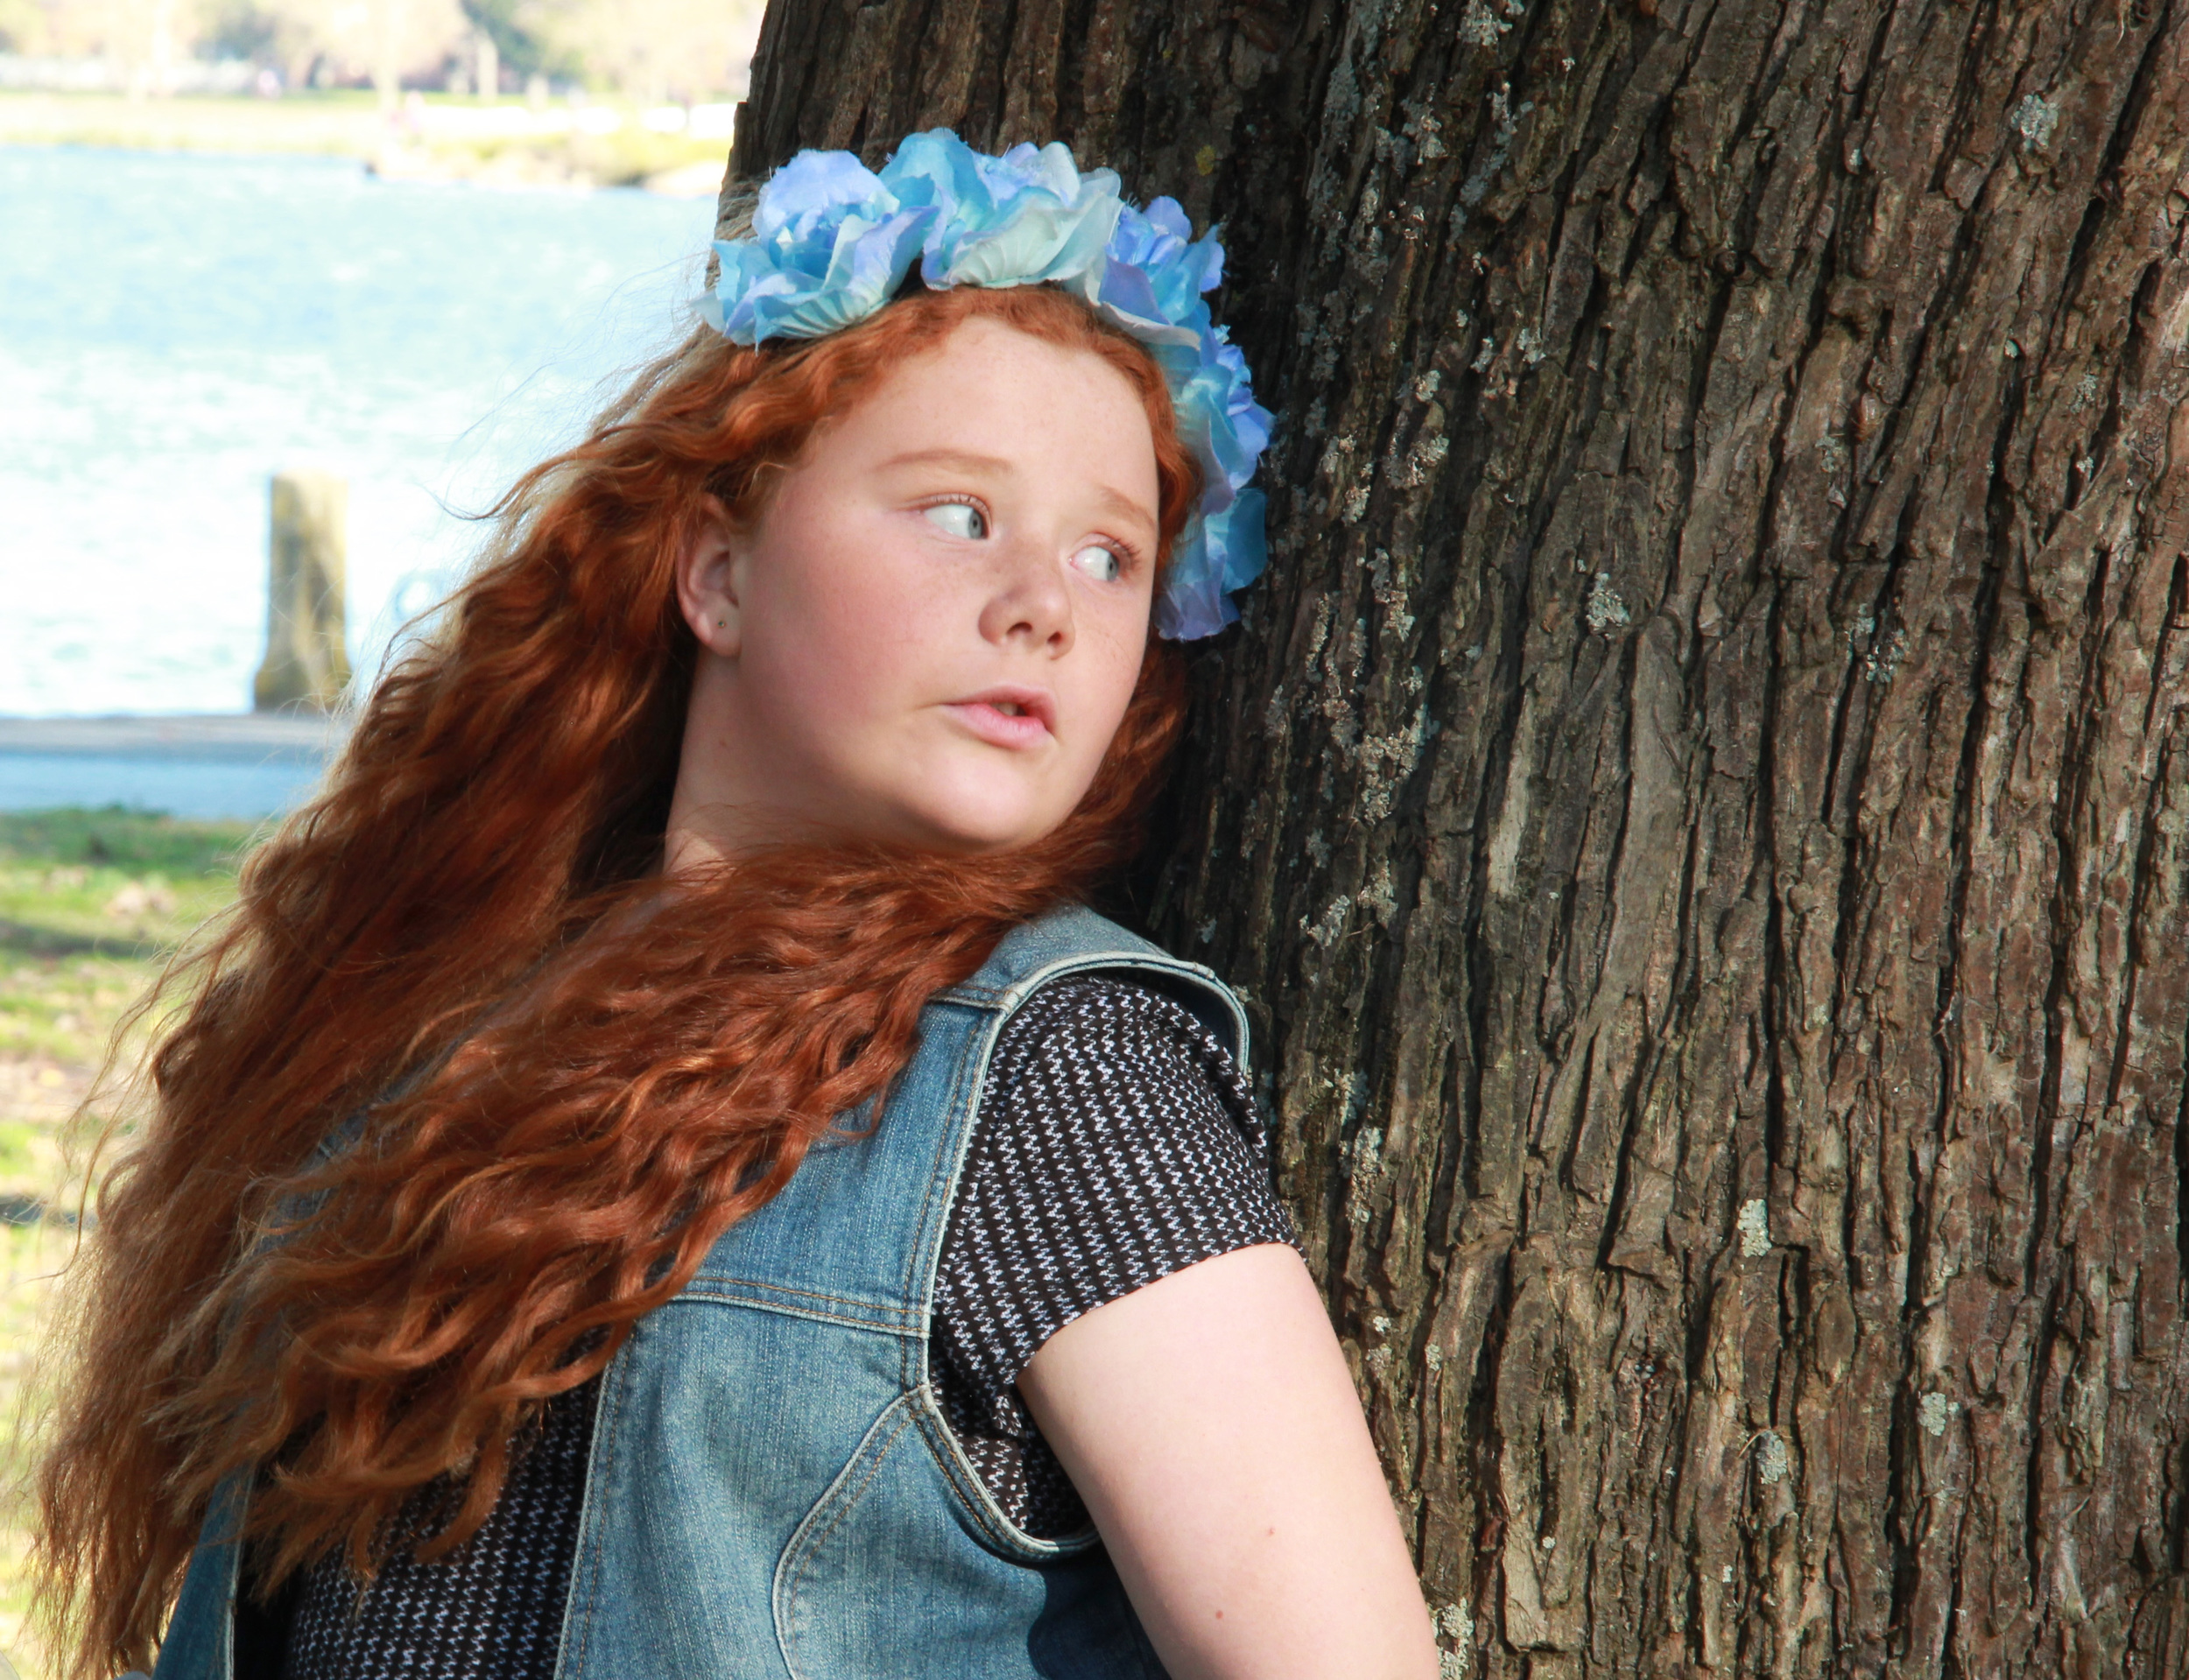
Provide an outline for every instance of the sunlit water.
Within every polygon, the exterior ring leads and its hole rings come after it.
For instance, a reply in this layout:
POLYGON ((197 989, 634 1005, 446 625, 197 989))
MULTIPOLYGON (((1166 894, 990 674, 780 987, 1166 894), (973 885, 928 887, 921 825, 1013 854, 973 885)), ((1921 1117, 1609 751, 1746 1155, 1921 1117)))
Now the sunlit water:
POLYGON ((41 715, 244 711, 265 636, 267 477, 292 464, 331 468, 349 481, 348 620, 352 662, 371 670, 400 620, 431 602, 477 547, 482 530, 448 510, 482 508, 524 468, 574 438, 623 374, 683 333, 700 280, 714 207, 623 190, 585 193, 382 181, 351 162, 0 147, 0 713, 41 715))
MULTIPOLYGON (((246 709, 265 633, 267 478, 285 466, 324 467, 350 482, 348 612, 352 663, 374 670, 398 624, 443 593, 478 545, 482 528, 457 516, 489 505, 517 474, 572 439, 624 374, 683 332, 700 280, 713 206, 621 190, 584 193, 382 181, 351 162, 0 147, 0 715, 229 712, 246 709)), ((261 815, 294 796, 299 769, 0 756, 0 808, 114 798, 198 814, 261 815)))

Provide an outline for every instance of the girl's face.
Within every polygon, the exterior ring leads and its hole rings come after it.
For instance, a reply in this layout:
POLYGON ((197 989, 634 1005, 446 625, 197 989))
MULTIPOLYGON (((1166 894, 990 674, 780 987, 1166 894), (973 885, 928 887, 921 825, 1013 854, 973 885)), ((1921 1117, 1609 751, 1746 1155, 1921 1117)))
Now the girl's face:
POLYGON ((679 600, 701 644, 670 827, 670 867, 782 840, 871 839, 958 852, 1009 849, 1038 840, 1064 821, 1086 791, 1126 709, 1145 650, 1158 529, 1158 485, 1150 425, 1139 393, 1104 360, 975 316, 935 348, 906 361, 814 439, 799 461, 779 476, 757 522, 742 531, 717 514, 679 564, 679 600))

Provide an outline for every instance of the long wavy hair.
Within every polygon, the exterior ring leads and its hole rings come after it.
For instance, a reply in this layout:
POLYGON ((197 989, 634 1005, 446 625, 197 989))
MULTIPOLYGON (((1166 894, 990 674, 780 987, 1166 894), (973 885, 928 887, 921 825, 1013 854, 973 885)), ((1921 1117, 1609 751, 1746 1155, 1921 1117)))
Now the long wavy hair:
POLYGON ((890 369, 976 313, 1109 361, 1142 392, 1155 442, 1165 553, 1199 488, 1158 368, 1140 345, 1052 288, 965 289, 908 295, 860 324, 814 342, 743 348, 704 331, 644 373, 579 446, 527 474, 501 507, 496 542, 431 634, 379 681, 321 791, 248 858, 236 908, 165 984, 188 1000, 150 1058, 148 1124, 96 1187, 96 1231, 81 1258, 60 1345, 70 1367, 38 1481, 40 1612, 80 1680, 149 1662, 214 1488, 236 1469, 259 1467, 250 1524, 260 1591, 337 1547, 369 1571, 404 1501, 439 1476, 461 1486, 452 1516, 419 1555, 441 1556, 478 1529, 544 1400, 599 1373, 642 1315, 678 1294, 721 1234, 780 1191, 830 1123, 884 1093, 911 1053, 924 1001, 975 970, 1011 925, 1087 892, 1130 858, 1184 709, 1176 652, 1152 641, 1124 720, 1082 804, 1046 838, 1010 854, 963 858, 856 844, 770 852, 701 876, 665 876, 659 864, 696 646, 675 605, 672 571, 710 494, 742 519, 758 516, 771 477, 890 369), (320 1148, 348 1120, 355 1142, 320 1148))

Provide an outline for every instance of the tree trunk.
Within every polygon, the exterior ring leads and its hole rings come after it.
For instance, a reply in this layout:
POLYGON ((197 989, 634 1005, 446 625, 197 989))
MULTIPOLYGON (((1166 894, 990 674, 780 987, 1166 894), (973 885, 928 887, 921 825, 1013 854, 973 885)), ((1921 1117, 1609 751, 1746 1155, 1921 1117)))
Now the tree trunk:
POLYGON ((2189 1344, 2182 1327, 2189 1151, 2189 25, 2167 0, 2008 5, 1902 0, 774 0, 737 137, 748 179, 807 144, 884 152, 911 129, 951 123, 976 145, 1054 137, 1226 228, 1232 276, 1218 302, 1283 424, 1265 465, 1274 561, 1236 633, 1196 655, 1196 730, 1145 906, 1152 930, 1248 991, 1285 1188, 1358 1375, 1447 1648, 1446 1675, 2171 1676, 2189 1672, 2189 1344))

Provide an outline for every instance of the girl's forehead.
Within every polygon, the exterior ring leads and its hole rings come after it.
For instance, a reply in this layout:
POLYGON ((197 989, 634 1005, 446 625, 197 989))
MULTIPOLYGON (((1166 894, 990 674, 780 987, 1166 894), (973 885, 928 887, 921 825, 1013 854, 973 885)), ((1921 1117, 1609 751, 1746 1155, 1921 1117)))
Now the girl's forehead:
POLYGON ((1135 403, 1139 399, 1123 373, 1094 351, 1083 346, 1066 344, 994 319, 975 316, 956 325, 944 337, 903 357, 881 380, 876 390, 903 383, 1029 382, 1051 384, 1097 381, 1113 383, 1135 403))
POLYGON ((855 435, 910 429, 939 437, 988 438, 1008 452, 1110 443, 1153 450, 1144 399, 1124 373, 1091 349, 1057 343, 996 322, 976 319, 961 325, 939 343, 905 358, 858 398, 843 418, 841 431, 855 435))

